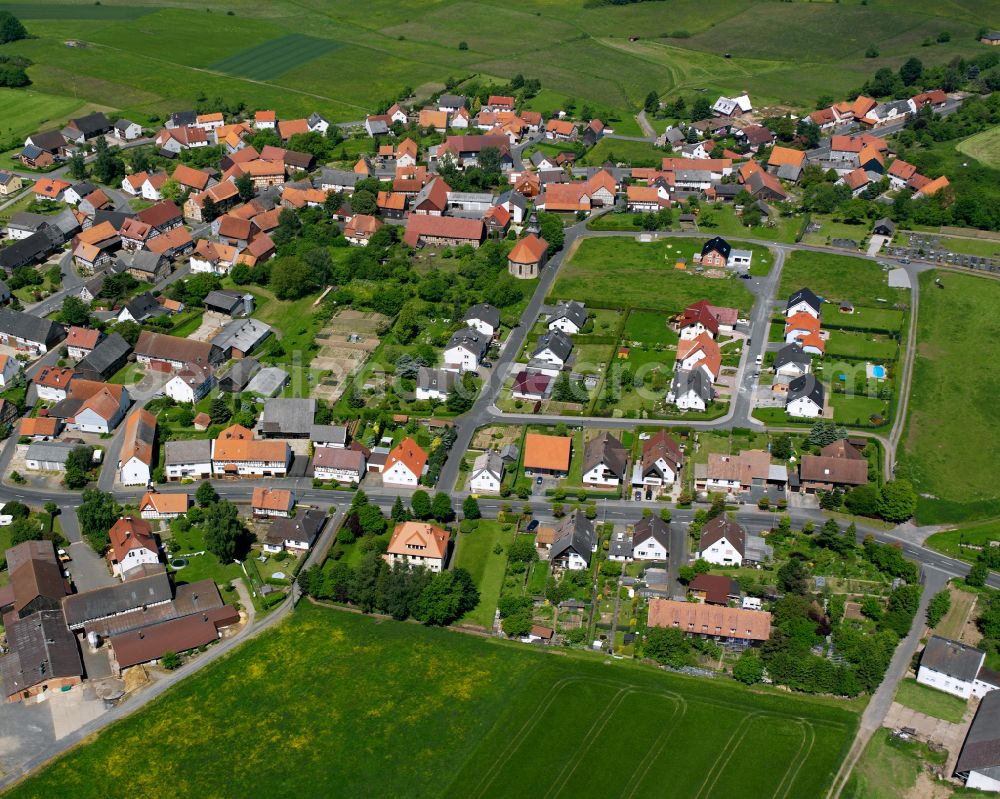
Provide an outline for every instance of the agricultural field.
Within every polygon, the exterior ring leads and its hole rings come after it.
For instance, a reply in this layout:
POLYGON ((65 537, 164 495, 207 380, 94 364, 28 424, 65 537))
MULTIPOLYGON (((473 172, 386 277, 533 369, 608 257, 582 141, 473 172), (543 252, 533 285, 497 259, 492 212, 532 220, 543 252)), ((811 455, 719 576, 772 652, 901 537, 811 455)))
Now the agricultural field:
MULTIPOLYGON (((898 303, 905 304, 909 303, 909 291, 902 289, 888 289, 887 274, 876 262, 850 256, 806 251, 794 251, 787 257, 782 269, 779 291, 779 299, 784 299, 799 288, 808 287, 822 298, 832 301, 848 300, 856 306, 870 306, 878 308, 889 308, 898 303)), ((846 315, 836 315, 837 320, 846 315)))
POLYGON ((433 3, 381 0, 360 4, 337 0, 321 4, 230 0, 223 9, 149 3, 42 2, 3 4, 24 21, 34 38, 4 48, 35 61, 29 73, 37 90, 128 110, 131 114, 161 115, 191 104, 198 95, 246 101, 251 107, 272 107, 288 117, 318 110, 339 121, 356 120, 384 99, 398 97, 406 86, 422 97, 442 88, 447 79, 476 75, 502 82, 519 73, 540 79, 545 93, 536 106, 550 112, 573 98, 580 109, 585 104, 623 135, 640 133, 632 117, 650 89, 664 96, 750 91, 759 105, 782 103, 811 108, 819 94, 841 96, 882 66, 894 68, 915 53, 929 66, 977 51, 974 35, 981 25, 998 25, 995 5, 982 0, 957 0, 945 13, 929 0, 880 8, 878 14, 860 5, 724 1, 708 6, 695 0, 592 6, 579 0, 517 0, 502 7, 477 0, 443 0, 433 3), (921 49, 921 41, 946 29, 953 35, 948 43, 921 49), (865 60, 864 51, 875 40, 882 55, 865 60), (65 47, 68 39, 82 43, 82 47, 65 47))
MULTIPOLYGON (((677 313, 691 303, 704 298, 719 306, 735 307, 745 312, 752 306, 753 298, 741 281, 732 276, 710 279, 693 273, 692 255, 701 248, 703 241, 691 239, 662 239, 652 242, 643 242, 626 237, 586 238, 560 270, 553 291, 554 297, 575 300, 600 307, 613 303, 617 306, 657 310, 677 313), (688 270, 675 269, 675 262, 680 256, 688 260, 688 270)), ((764 248, 750 247, 755 250, 754 261, 771 258, 764 248)), ((737 242, 730 242, 735 246, 744 246, 737 242)))
POLYGON ((23 145, 23 139, 33 132, 59 125, 78 111, 84 109, 85 103, 74 98, 40 92, 29 89, 16 89, 0 88, 0 108, 4 109, 3 115, 0 119, 0 138, 4 141, 11 140, 23 145))
POLYGON ((997 449, 981 444, 992 439, 1000 421, 1000 410, 994 400, 1000 390, 1000 376, 988 366, 1000 358, 995 309, 1000 301, 1000 283, 977 276, 929 271, 920 275, 921 300, 918 318, 917 342, 907 424, 902 440, 901 464, 920 494, 917 516, 921 524, 970 521, 1000 515, 994 476, 1000 465, 997 449), (967 374, 968 379, 957 381, 951 378, 956 374, 967 374), (941 278, 943 288, 935 288, 934 278, 941 278))
POLYGON ((1000 168, 1000 126, 977 133, 955 145, 958 151, 973 158, 990 167, 1000 168))
POLYGON ((732 683, 694 679, 622 663, 610 667, 587 654, 558 658, 526 647, 325 609, 303 602, 291 618, 176 686, 163 698, 117 724, 9 792, 11 799, 73 795, 82 799, 106 796, 109 778, 121 795, 154 795, 167 783, 177 798, 260 794, 274 797, 354 795, 402 796, 508 796, 531 784, 539 793, 569 789, 583 797, 658 793, 664 784, 676 785, 680 795, 744 797, 821 795, 852 740, 858 717, 841 703, 744 690, 732 683), (136 770, 133 751, 155 739, 160 755, 136 770), (239 751, 241 768, 216 768, 219 751, 239 751), (420 740, 420 757, 398 756, 420 740), (288 684, 309 685, 309 691, 288 691, 288 684), (273 760, 276 745, 282 746, 280 766, 273 760))

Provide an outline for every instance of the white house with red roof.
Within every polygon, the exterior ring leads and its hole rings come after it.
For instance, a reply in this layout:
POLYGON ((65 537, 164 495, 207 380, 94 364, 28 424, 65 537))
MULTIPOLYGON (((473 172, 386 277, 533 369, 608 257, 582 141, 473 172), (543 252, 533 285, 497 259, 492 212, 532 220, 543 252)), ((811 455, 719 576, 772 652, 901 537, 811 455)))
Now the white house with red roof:
POLYGON ((383 485, 411 488, 416 488, 425 471, 428 457, 427 453, 412 439, 407 437, 394 447, 388 454, 382 474, 383 485))
POLYGON ((448 532, 434 525, 425 522, 407 521, 399 524, 395 527, 386 552, 382 557, 389 566, 401 565, 409 567, 419 566, 434 572, 441 572, 447 560, 450 536, 448 532))
POLYGON ((107 553, 108 560, 114 574, 124 578, 129 571, 143 565, 159 563, 159 550, 152 532, 151 525, 145 520, 132 517, 123 517, 118 520, 109 532, 110 547, 107 553))

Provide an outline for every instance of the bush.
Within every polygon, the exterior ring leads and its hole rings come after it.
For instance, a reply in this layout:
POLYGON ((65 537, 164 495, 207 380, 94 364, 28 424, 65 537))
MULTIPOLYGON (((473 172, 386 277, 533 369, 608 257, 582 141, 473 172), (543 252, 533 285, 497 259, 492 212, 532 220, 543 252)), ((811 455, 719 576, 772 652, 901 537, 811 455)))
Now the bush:
POLYGON ((930 627, 935 627, 949 611, 951 606, 950 593, 947 589, 938 593, 934 596, 929 604, 927 612, 927 622, 930 627))

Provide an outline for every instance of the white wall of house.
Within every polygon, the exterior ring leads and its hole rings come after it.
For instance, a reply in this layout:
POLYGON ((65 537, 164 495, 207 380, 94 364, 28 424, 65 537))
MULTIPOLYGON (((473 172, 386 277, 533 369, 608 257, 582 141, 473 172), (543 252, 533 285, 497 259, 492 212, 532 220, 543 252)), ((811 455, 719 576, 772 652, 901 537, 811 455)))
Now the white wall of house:
POLYGON ((700 322, 689 324, 682 328, 681 328, 679 336, 681 340, 693 340, 703 333, 708 333, 712 338, 716 337, 700 322))
POLYGON ((996 792, 1000 791, 1000 780, 995 779, 977 771, 971 771, 966 782, 967 787, 985 791, 996 792))
POLYGON ((155 564, 159 562, 159 558, 158 553, 145 548, 145 547, 130 549, 121 560, 113 566, 113 572, 119 576, 139 566, 146 564, 155 564))
POLYGON ((470 319, 465 321, 468 326, 477 330, 484 335, 491 337, 494 335, 495 330, 493 326, 489 323, 480 319, 470 319))
POLYGON ((121 419, 123 413, 120 407, 111 419, 105 419, 89 408, 76 415, 72 427, 82 432, 101 433, 110 433, 121 419))
POLYGON ((410 567, 417 566, 421 566, 433 572, 440 572, 442 568, 442 559, 434 557, 426 557, 414 554, 408 555, 400 555, 388 553, 387 557, 390 567, 397 564, 410 567))
POLYGON ((335 468, 324 466, 314 466, 314 478, 326 481, 334 481, 342 483, 360 483, 362 475, 356 471, 344 468, 335 468))
POLYGON ((809 372, 810 368, 808 365, 803 365, 792 363, 786 363, 776 370, 776 374, 793 378, 805 375, 809 372))
POLYGON ((615 487, 620 485, 620 478, 612 474, 607 468, 605 464, 601 463, 596 465, 590 470, 583 474, 582 481, 585 485, 592 485, 604 487, 615 487))
POLYGON ((552 352, 551 349, 546 348, 533 356, 534 360, 544 362, 560 368, 561 369, 564 365, 564 361, 552 352))
POLYGON ((210 477, 212 473, 211 463, 209 461, 197 463, 171 464, 166 466, 166 474, 169 480, 194 479, 202 479, 210 477))
POLYGON ((227 472, 224 467, 231 463, 236 466, 235 475, 241 477, 285 477, 287 473, 287 462, 226 462, 213 460, 212 468, 215 475, 220 477, 233 475, 233 471, 227 472))
POLYGON ((580 328, 577 325, 567 318, 560 318, 549 321, 548 328, 550 330, 559 330, 567 334, 573 335, 579 333, 580 328))
POLYGON ((634 548, 633 555, 634 559, 641 560, 666 560, 668 556, 666 548, 653 538, 649 538, 634 548))
POLYGON ((588 564, 586 560, 576 552, 571 551, 563 553, 559 559, 564 560, 566 569, 571 570, 583 570, 588 568, 588 564))
POLYGON ((425 389, 417 386, 415 393, 416 400, 438 400, 443 401, 447 400, 447 393, 436 389, 425 389))
POLYGON ((973 693, 973 683, 963 681, 921 665, 918 670, 917 677, 917 682, 967 700, 973 693))
POLYGON ((676 397, 674 401, 677 408, 681 410, 693 410, 702 411, 706 410, 706 404, 702 397, 695 391, 689 391, 676 397))
POLYGON ((817 405, 814 401, 807 397, 799 397, 787 403, 786 407, 786 411, 789 415, 806 418, 816 418, 820 416, 822 412, 822 408, 817 405))
POLYGON ((444 351, 445 370, 463 372, 468 371, 476 371, 478 366, 478 361, 476 354, 461 345, 457 345, 444 351))
POLYGON ((121 465, 120 474, 120 482, 124 485, 128 486, 137 485, 146 485, 150 482, 151 476, 151 471, 149 465, 134 456, 121 465))
POLYGON ((484 469, 470 479, 470 491, 478 492, 500 493, 501 478, 486 469, 484 469))
POLYGON ((820 314, 805 301, 799 301, 798 303, 786 309, 786 317, 790 317, 799 312, 805 312, 818 319, 820 314))
POLYGON ((700 552, 699 557, 713 564, 720 565, 733 565, 738 566, 742 565, 743 558, 738 551, 727 538, 723 537, 704 550, 700 552))
POLYGON ((419 483, 419 475, 415 475, 407 466, 400 461, 396 461, 392 466, 382 472, 382 476, 383 484, 405 487, 417 487, 419 483))
POLYGON ((37 395, 39 399, 47 401, 58 402, 67 398, 67 391, 65 387, 55 387, 36 384, 37 395))

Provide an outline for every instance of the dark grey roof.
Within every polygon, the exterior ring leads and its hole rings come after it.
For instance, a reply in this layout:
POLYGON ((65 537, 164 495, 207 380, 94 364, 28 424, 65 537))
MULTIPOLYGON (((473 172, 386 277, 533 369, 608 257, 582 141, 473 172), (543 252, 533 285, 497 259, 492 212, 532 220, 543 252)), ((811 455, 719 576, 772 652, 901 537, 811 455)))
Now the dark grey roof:
POLYGON ((795 292, 790 296, 786 305, 786 310, 800 302, 804 301, 818 313, 820 312, 822 303, 819 297, 809 288, 801 288, 795 292))
POLYGON ((0 308, 0 332, 20 338, 28 341, 49 344, 62 340, 65 336, 65 330, 61 325, 33 315, 5 308, 0 308))
POLYGON ((281 543, 287 540, 305 542, 311 546, 327 521, 327 516, 319 510, 310 509, 291 518, 280 518, 273 522, 266 536, 267 542, 281 543))
POLYGON ((327 122, 327 120, 317 112, 313 112, 307 119, 307 123, 310 127, 314 127, 321 122, 327 122))
POLYGON ((466 98, 462 96, 450 94, 441 94, 438 99, 438 107, 460 108, 466 106, 466 98))
POLYGON ((431 390, 446 393, 450 392, 455 386, 458 380, 458 374, 452 371, 427 367, 419 367, 417 375, 417 387, 423 390, 431 390))
POLYGON ((958 680, 970 683, 975 680, 985 655, 983 651, 964 644, 937 636, 932 636, 928 641, 921 656, 920 665, 958 680))
POLYGON ((124 307, 135 320, 140 321, 150 316, 159 311, 163 310, 156 298, 149 292, 145 292, 131 299, 124 307))
POLYGON ((123 118, 117 121, 114 126, 117 131, 121 132, 125 132, 132 124, 136 124, 130 120, 123 118))
MULTIPOLYGON (((68 207, 63 209, 56 215, 49 217, 49 222, 50 226, 55 228, 67 239, 80 228, 80 224, 74 215, 73 211, 68 207)), ((100 221, 95 213, 94 224, 99 224, 100 221)), ((106 214, 110 212, 97 212, 101 214, 106 214)), ((116 230, 121 226, 116 225, 116 230)))
POLYGON ((89 622, 172 600, 171 582, 164 571, 156 574, 122 583, 68 596, 63 599, 63 609, 67 623, 71 629, 77 628, 89 622))
POLYGON ((877 229, 883 227, 887 229, 891 232, 895 232, 896 228, 895 223, 891 219, 887 218, 882 218, 874 222, 873 229, 877 229))
POLYGON ((500 311, 493 306, 485 303, 480 303, 475 305, 471 306, 464 317, 464 321, 476 320, 480 320, 490 325, 495 329, 499 328, 500 320, 500 311))
POLYGON ((315 181, 317 187, 323 185, 334 185, 352 187, 357 183, 367 177, 350 171, 329 169, 324 168, 320 173, 319 177, 315 181))
POLYGON ((592 552, 596 539, 596 532, 593 524, 580 510, 575 510, 560 522, 555 531, 555 538, 550 551, 550 560, 554 559, 567 552, 573 551, 589 564, 591 560, 592 552))
POLYGON ((80 197, 83 198, 97 190, 97 186, 89 181, 82 181, 77 183, 70 188, 80 197))
POLYGON ((620 478, 624 476, 628 453, 620 441, 608 432, 604 433, 588 442, 585 447, 582 470, 585 475, 597 465, 603 464, 616 476, 620 478))
POLYGON ((787 364, 798 364, 808 366, 811 364, 812 356, 804 351, 799 344, 793 342, 784 346, 776 353, 774 361, 774 368, 777 369, 787 364))
POLYGON ((247 357, 236 361, 229 371, 220 379, 220 386, 227 390, 242 390, 256 373, 260 368, 260 363, 255 359, 251 357, 247 357))
POLYGON ((634 525, 632 544, 634 548, 651 538, 656 541, 669 553, 670 547, 670 526, 657 516, 650 516, 642 519, 634 525))
POLYGON ((1000 727, 1000 691, 989 691, 982 699, 976 715, 971 724, 955 767, 955 774, 966 775, 972 771, 980 771, 996 779, 1000 779, 1000 727))
POLYGON ((746 550, 746 534, 743 528, 734 520, 724 514, 707 521, 702 529, 700 543, 700 550, 703 551, 721 539, 726 538, 743 557, 746 550))
POLYGON ((34 232, 48 224, 50 217, 42 214, 32 213, 24 211, 19 211, 12 214, 7 224, 7 228, 17 228, 15 229, 34 232))
POLYGON ((488 350, 491 339, 475 329, 468 326, 454 332, 451 336, 446 346, 446 350, 458 346, 462 346, 471 352, 476 355, 477 359, 481 359, 488 350))
POLYGON ((270 434, 298 435, 307 436, 311 431, 316 410, 316 399, 283 398, 269 399, 265 404, 258 427, 270 434))
POLYGON ((76 369, 81 372, 94 372, 102 375, 105 379, 111 376, 131 351, 131 347, 123 337, 116 332, 112 332, 97 344, 93 351, 78 363, 76 369))
POLYGON ((551 350, 553 354, 561 360, 565 362, 572 350, 572 342, 570 338, 560 330, 551 330, 540 336, 533 351, 533 355, 537 355, 546 349, 551 350))
POLYGON ((82 133, 88 138, 111 129, 111 124, 103 112, 94 112, 85 116, 70 120, 70 124, 82 133))
POLYGON ((610 540, 609 545, 608 554, 609 558, 631 558, 633 555, 633 545, 632 538, 620 531, 613 534, 610 540))
POLYGON ((66 140, 61 131, 57 130, 50 130, 31 134, 30 138, 33 145, 43 150, 54 153, 67 144, 66 140))
POLYGON ((310 429, 310 439, 315 442, 316 441, 346 445, 347 435, 347 430, 346 426, 340 425, 317 425, 313 424, 310 429))
POLYGON ((716 236, 706 242, 701 249, 701 254, 704 255, 711 251, 717 251, 724 257, 728 259, 731 252, 731 245, 723 238, 716 236))
POLYGON ((147 250, 138 250, 134 251, 120 251, 115 255, 120 266, 115 271, 136 270, 148 274, 151 278, 166 265, 166 259, 163 255, 147 250))
POLYGON ((81 677, 84 670, 75 637, 66 626, 61 612, 57 610, 44 610, 13 622, 6 629, 7 642, 10 652, 0 659, 0 670, 6 695, 10 697, 46 680, 57 678, 81 677))
POLYGON ((32 443, 28 446, 25 456, 26 460, 56 463, 65 463, 69 454, 77 445, 73 443, 64 441, 41 441, 32 443))
POLYGON ((208 463, 211 459, 211 452, 212 442, 207 439, 193 439, 189 440, 170 440, 165 443, 165 466, 197 463, 208 463))
POLYGON ((790 164, 783 164, 778 167, 776 174, 778 178, 794 182, 798 180, 802 170, 801 166, 790 164))
POLYGON ((497 205, 504 205, 508 203, 518 207, 522 210, 526 210, 528 203, 527 199, 520 192, 512 191, 508 191, 500 194, 497 200, 497 205))
POLYGON ((671 390, 674 397, 686 395, 689 391, 693 391, 707 403, 712 401, 714 394, 710 378, 703 368, 696 368, 691 370, 679 370, 675 372, 671 390))
POLYGON ((58 246, 59 242, 54 242, 52 236, 48 235, 49 225, 25 238, 17 240, 8 246, 0 250, 0 267, 8 271, 34 263, 42 260, 58 246))
POLYGON ((94 212, 93 223, 95 226, 105 221, 110 222, 116 231, 120 230, 126 220, 138 217, 135 213, 127 211, 120 211, 112 209, 100 209, 94 212))
POLYGON ((544 162, 553 163, 545 152, 539 150, 532 153, 529 160, 530 160, 531 164, 537 167, 544 162))
POLYGON ((493 475, 499 480, 503 474, 503 461, 499 453, 494 450, 490 450, 481 454, 475 460, 471 472, 471 477, 475 477, 484 471, 493 475))
POLYGON ((573 323, 579 328, 582 328, 587 319, 588 315, 585 306, 581 303, 573 301, 559 303, 549 320, 550 323, 564 318, 573 323))
POLYGON ((243 302, 243 294, 230 290, 212 290, 205 298, 204 303, 207 309, 218 309, 230 314, 242 308, 243 302))
POLYGON ((182 111, 171 114, 168 122, 168 126, 179 127, 194 125, 197 120, 197 111, 182 111))
POLYGON ((823 408, 825 391, 823 385, 812 373, 795 378, 789 383, 787 399, 790 402, 798 398, 807 397, 817 404, 818 407, 823 408))
POLYGON ((388 125, 382 120, 370 120, 367 123, 368 127, 373 135, 384 134, 389 131, 388 125))
POLYGON ((245 353, 250 351, 271 334, 270 326, 256 319, 245 318, 241 319, 235 319, 226 324, 218 334, 211 339, 211 343, 227 353, 231 350, 238 350, 245 353))

